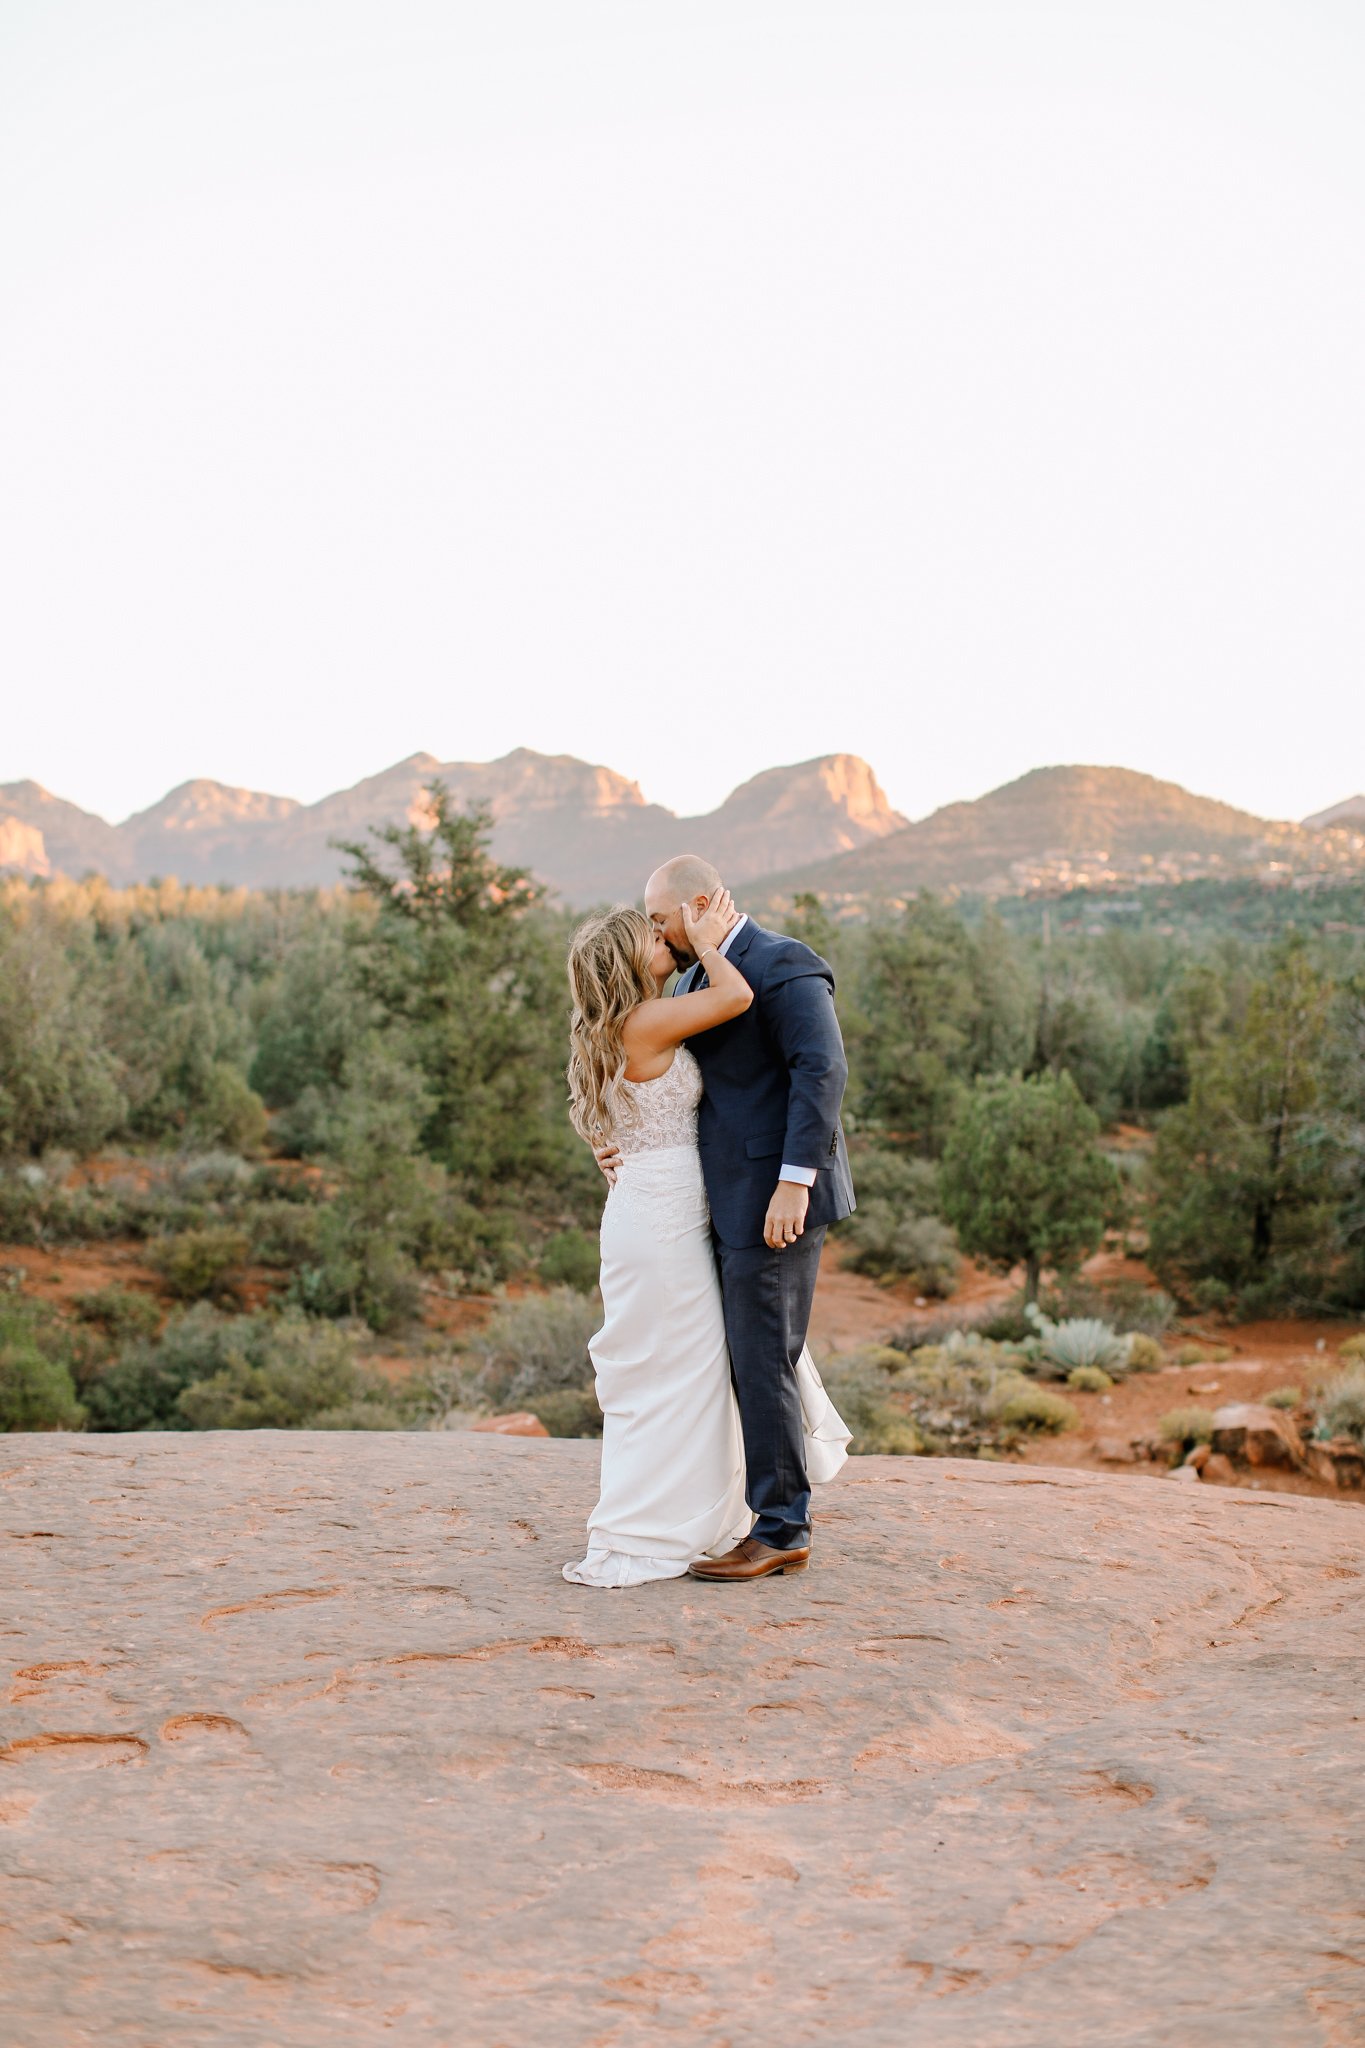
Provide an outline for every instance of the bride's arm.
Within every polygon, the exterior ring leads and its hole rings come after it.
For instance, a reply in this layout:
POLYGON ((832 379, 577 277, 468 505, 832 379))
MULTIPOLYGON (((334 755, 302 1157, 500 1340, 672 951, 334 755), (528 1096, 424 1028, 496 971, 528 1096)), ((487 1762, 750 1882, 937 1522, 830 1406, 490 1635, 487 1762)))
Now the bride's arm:
POLYGON ((741 972, 717 948, 737 920, 729 890, 720 889, 699 918, 693 915, 690 904, 682 906, 683 925, 698 960, 703 963, 710 985, 707 989, 684 995, 644 1001, 630 1014, 623 1029, 623 1042, 629 1059, 638 1060, 673 1049, 686 1038, 710 1029, 746 1011, 753 1002, 753 991, 741 972))

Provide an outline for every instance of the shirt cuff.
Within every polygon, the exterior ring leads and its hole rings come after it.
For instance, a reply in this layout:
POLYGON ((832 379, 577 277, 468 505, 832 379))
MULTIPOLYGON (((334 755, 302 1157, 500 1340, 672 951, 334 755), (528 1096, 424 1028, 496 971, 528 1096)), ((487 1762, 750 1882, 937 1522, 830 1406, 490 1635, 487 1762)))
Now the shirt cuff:
POLYGON ((795 1182, 808 1187, 813 1187, 817 1174, 817 1169, 792 1165, 785 1162, 780 1167, 779 1180, 795 1182))

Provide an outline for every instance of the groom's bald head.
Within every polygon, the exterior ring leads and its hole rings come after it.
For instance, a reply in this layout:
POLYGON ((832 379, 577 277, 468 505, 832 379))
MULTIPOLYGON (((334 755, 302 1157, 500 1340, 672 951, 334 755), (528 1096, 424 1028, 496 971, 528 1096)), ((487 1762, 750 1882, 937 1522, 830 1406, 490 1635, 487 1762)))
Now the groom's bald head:
POLYGON ((647 913, 654 898, 671 897, 673 909, 701 895, 709 899, 722 885, 721 877, 715 866, 703 857, 695 854, 680 854, 666 862, 651 875, 644 891, 647 913))
POLYGON ((690 964, 694 957, 687 940, 680 907, 689 902, 699 914, 722 886, 722 879, 714 864, 697 854, 682 854, 672 858, 653 872, 645 886, 644 905, 646 913, 663 936, 679 968, 690 964))

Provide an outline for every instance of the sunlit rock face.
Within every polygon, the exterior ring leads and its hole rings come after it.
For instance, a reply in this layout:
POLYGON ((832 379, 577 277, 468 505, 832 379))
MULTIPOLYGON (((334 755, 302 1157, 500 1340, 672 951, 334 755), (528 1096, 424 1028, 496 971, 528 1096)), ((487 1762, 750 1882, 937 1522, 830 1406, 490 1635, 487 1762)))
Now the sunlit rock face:
POLYGON ((0 1438, 0 1555, 6 1560, 0 1802, 6 2046, 64 2043, 465 2043, 767 2040, 779 2011, 785 2038, 903 2048, 1327 2044, 1365 2039, 1359 1676, 1365 1649, 1358 1504, 960 1459, 855 1458, 817 1499, 811 1570, 730 1588, 677 1579, 617 1593, 565 1585, 596 1492, 597 1444, 458 1432, 265 1432, 0 1438))
POLYGON ((0 815, 0 871, 32 876, 48 876, 53 870, 47 854, 43 834, 38 828, 15 817, 0 815))

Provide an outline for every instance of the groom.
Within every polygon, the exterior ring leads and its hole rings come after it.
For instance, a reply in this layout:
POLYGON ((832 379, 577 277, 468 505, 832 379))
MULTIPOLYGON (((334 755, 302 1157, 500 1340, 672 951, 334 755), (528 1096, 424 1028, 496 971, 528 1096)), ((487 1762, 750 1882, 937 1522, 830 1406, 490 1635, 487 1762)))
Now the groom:
MULTIPOLYGON (((740 1581, 805 1567, 810 1550, 810 1496, 796 1365, 804 1348, 825 1229, 856 1206, 839 1112, 848 1070, 833 1001, 833 971, 811 948, 741 915, 719 946, 754 989, 754 1002, 741 1016, 686 1041, 703 1074, 698 1136, 720 1277, 727 1336, 743 1431, 749 1506, 757 1518, 750 1535, 721 1559, 697 1559, 688 1569, 698 1578, 740 1581)), ((655 871, 645 887, 645 910, 681 970, 675 995, 708 986, 703 964, 690 951, 681 913, 686 902, 700 915, 722 884, 717 868, 699 856, 682 854, 655 871)), ((610 1178, 615 1160, 614 1148, 602 1147, 596 1157, 610 1178)))

